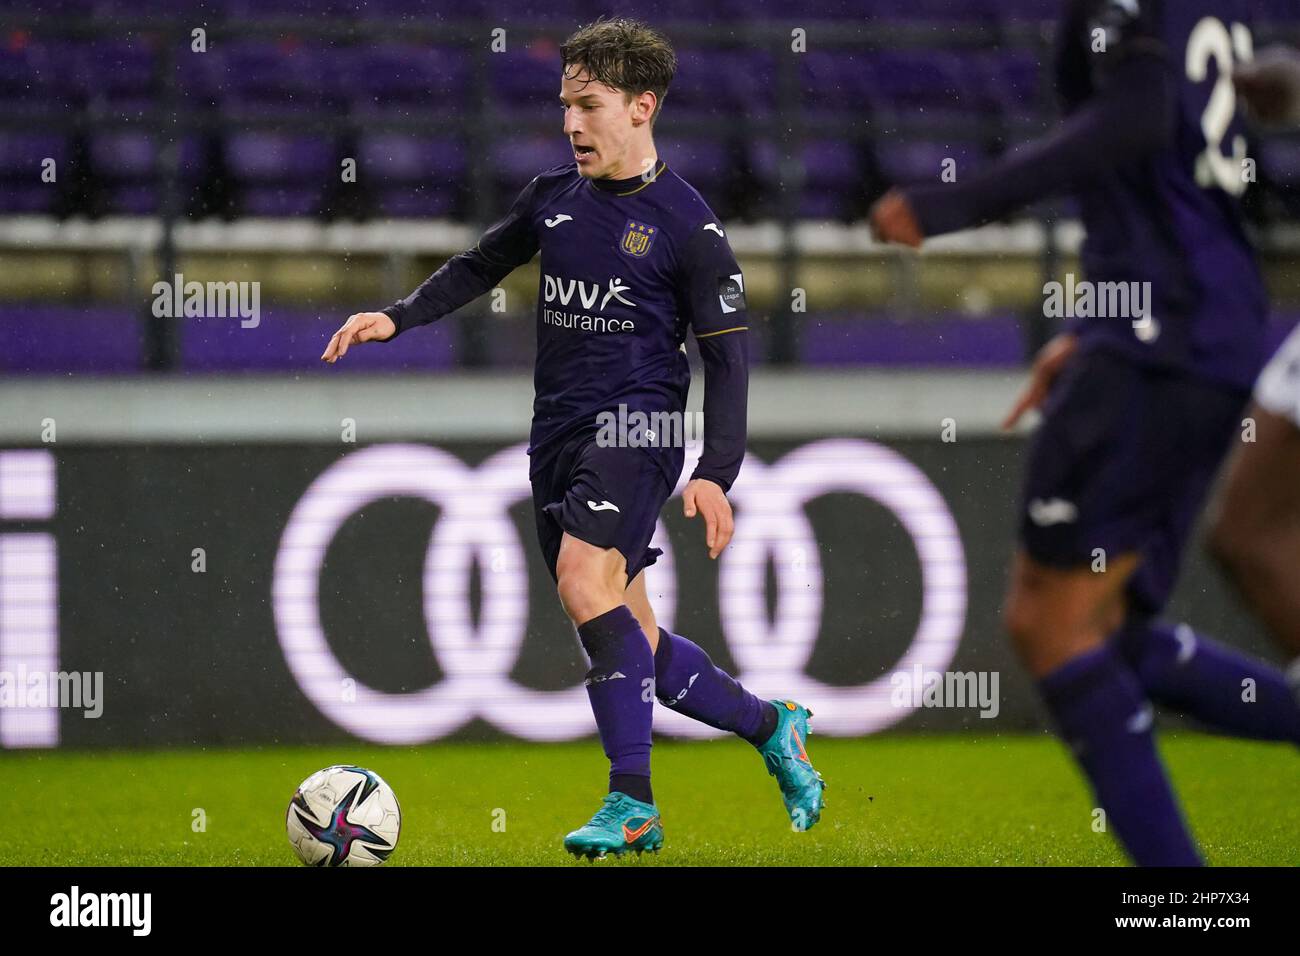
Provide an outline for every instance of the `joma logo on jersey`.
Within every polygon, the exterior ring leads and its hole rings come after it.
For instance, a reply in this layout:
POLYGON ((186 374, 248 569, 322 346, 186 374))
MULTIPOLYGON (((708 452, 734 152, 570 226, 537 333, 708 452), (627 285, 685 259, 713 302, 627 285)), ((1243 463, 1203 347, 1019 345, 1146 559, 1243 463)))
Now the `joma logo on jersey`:
POLYGON ((647 255, 658 232, 656 227, 628 219, 620 244, 621 251, 633 257, 641 258, 647 255))
POLYGON ((549 275, 543 275, 543 298, 545 303, 557 303, 567 307, 572 301, 586 309, 596 307, 603 311, 611 299, 635 309, 636 304, 622 294, 631 290, 630 286, 623 284, 621 278, 612 276, 602 298, 600 285, 596 283, 588 284, 581 280, 561 278, 549 275))

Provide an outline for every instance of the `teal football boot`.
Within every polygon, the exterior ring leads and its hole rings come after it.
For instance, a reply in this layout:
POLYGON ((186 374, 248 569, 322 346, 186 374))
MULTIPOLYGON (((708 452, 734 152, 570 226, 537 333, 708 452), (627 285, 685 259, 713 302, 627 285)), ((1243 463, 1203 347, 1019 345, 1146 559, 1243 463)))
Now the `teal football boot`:
POLYGON ((639 855, 646 851, 658 852, 664 841, 664 832, 658 810, 654 805, 641 802, 623 793, 617 792, 605 795, 601 807, 587 824, 565 836, 564 848, 575 856, 600 859, 611 853, 617 856, 633 850, 639 855))
POLYGON ((807 830, 817 823, 825 804, 823 792, 826 785, 821 776, 811 765, 805 744, 809 734, 808 720, 813 716, 812 712, 796 702, 778 699, 769 702, 777 708, 778 722, 772 735, 758 750, 764 760, 770 775, 776 777, 785 806, 795 830, 807 830))

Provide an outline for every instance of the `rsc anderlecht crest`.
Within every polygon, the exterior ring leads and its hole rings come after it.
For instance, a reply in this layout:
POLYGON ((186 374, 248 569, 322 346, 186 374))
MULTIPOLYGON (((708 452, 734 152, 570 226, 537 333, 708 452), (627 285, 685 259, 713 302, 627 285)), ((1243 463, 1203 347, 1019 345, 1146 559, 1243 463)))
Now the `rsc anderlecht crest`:
POLYGON ((658 232, 657 227, 632 220, 628 220, 620 244, 621 251, 632 257, 641 258, 647 255, 658 232))

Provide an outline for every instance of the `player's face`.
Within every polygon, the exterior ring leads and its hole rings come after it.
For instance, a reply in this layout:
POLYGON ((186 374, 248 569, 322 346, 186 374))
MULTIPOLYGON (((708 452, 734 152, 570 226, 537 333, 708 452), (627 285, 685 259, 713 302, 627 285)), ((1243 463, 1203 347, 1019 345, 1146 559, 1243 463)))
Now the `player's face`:
POLYGON ((620 90, 589 79, 586 71, 571 71, 574 75, 563 78, 560 99, 565 111, 564 132, 572 147, 580 174, 590 178, 628 178, 641 173, 647 156, 634 155, 639 151, 645 152, 643 130, 648 130, 649 111, 653 111, 653 95, 649 94, 629 98, 620 90))

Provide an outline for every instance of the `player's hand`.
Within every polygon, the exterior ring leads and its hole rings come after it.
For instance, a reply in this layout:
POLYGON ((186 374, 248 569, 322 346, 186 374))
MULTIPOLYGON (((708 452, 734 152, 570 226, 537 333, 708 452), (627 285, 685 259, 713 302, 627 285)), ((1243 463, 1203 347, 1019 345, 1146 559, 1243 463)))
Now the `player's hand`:
POLYGON ((684 515, 688 518, 695 517, 698 512, 706 522, 706 542, 710 559, 716 559, 730 542, 734 532, 734 521, 731 506, 721 487, 710 479, 691 479, 683 492, 684 515))
POLYGON ((1244 103, 1252 120, 1266 127, 1282 127, 1300 124, 1300 55, 1288 48, 1274 46, 1258 52, 1252 60, 1241 64, 1233 72, 1233 82, 1237 93, 1244 103))
POLYGON ((1072 333, 1062 333, 1053 338, 1040 350, 1031 370, 1030 380, 1020 394, 1015 404, 1001 426, 1005 430, 1011 430, 1026 412, 1039 406, 1048 393, 1052 384, 1078 348, 1078 337, 1072 333))
POLYGON ((895 188, 890 190, 873 205, 869 215, 870 224, 873 236, 879 241, 899 243, 915 248, 919 247, 924 239, 924 235, 911 204, 903 193, 895 188))
POLYGON ((332 364, 345 355, 349 347, 355 344, 371 341, 384 341, 396 334, 396 325, 387 315, 377 312, 353 314, 331 338, 320 359, 332 364))

